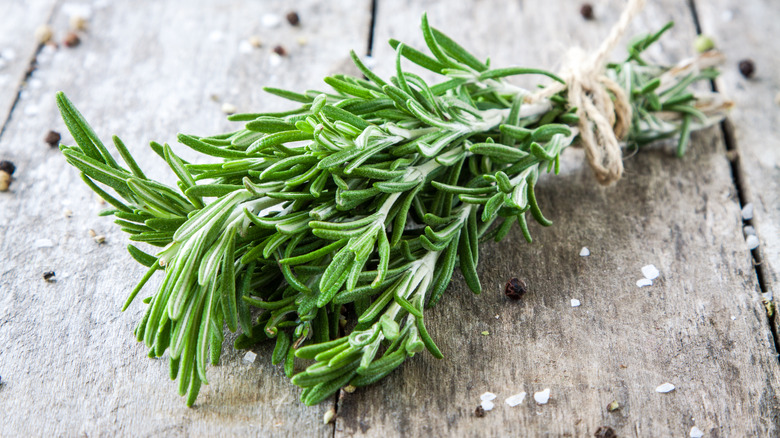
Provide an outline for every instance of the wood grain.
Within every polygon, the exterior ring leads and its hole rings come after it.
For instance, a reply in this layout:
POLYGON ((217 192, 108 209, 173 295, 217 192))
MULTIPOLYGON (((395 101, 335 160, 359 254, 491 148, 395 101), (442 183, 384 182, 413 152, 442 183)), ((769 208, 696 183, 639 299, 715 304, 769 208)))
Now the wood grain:
MULTIPOLYGON (((168 377, 167 360, 148 360, 145 349, 132 338, 132 331, 144 310, 139 301, 123 314, 118 310, 143 271, 125 252, 126 238, 109 219, 96 217, 102 206, 59 153, 38 141, 49 128, 61 131, 64 143, 73 145, 54 106, 54 92, 64 89, 106 141, 114 133, 120 135, 149 175, 166 176, 165 165, 145 145, 151 140, 175 142, 175 133, 209 134, 230 128, 220 108, 222 102, 233 103, 239 110, 288 108, 288 104, 261 91, 263 85, 301 89, 321 87, 321 78, 342 64, 350 49, 365 50, 370 18, 369 1, 342 2, 327 6, 315 1, 296 2, 302 25, 292 28, 283 18, 291 6, 284 1, 164 2, 151 1, 83 3, 92 9, 90 26, 79 47, 40 57, 34 77, 41 85, 24 93, 0 142, 0 156, 11 158, 18 166, 11 192, 0 193, 0 371, 0 436, 155 435, 328 436, 334 428, 321 422, 332 402, 308 409, 298 402, 299 390, 269 361, 270 347, 260 347, 255 365, 242 362, 243 353, 232 350, 232 337, 226 342, 222 364, 209 370, 211 385, 203 388, 196 407, 188 410, 168 377), (257 34, 265 46, 243 54, 240 41, 257 34), (277 67, 270 64, 270 50, 281 43, 289 53, 277 67), (277 28, 263 27, 262 17, 269 12, 282 18, 277 28), (87 233, 89 228, 107 236, 106 244, 97 245, 87 233), (44 282, 42 272, 55 270, 57 283, 44 282), (53 248, 35 247, 37 239, 51 239, 53 248), (31 106, 37 107, 37 116, 24 116, 31 106), (74 213, 68 220, 62 213, 67 209, 74 213)), ((60 9, 53 21, 55 28, 66 27, 68 18, 60 9)))
MULTIPOLYGON (((592 436, 600 426, 611 426, 619 436, 686 436, 694 425, 710 436, 776 436, 780 425, 777 397, 780 378, 774 345, 750 260, 741 233, 738 201, 718 128, 696 135, 689 153, 682 159, 674 159, 671 145, 652 147, 627 160, 625 178, 612 188, 600 188, 584 165, 581 151, 567 151, 562 175, 547 177, 540 187, 540 202, 547 217, 556 222, 551 228, 533 227, 536 242, 527 245, 516 230, 504 243, 485 245, 479 269, 485 295, 474 297, 457 277, 439 305, 429 313, 429 330, 446 356, 440 362, 427 355, 413 358, 380 385, 341 396, 336 436, 592 436), (510 301, 502 295, 503 284, 513 275, 525 279, 531 291, 520 303, 510 301), (641 266, 653 263, 663 273, 652 287, 637 288, 641 266), (497 393, 496 408, 481 419, 473 413, 484 391, 497 393), (533 402, 533 392, 551 388, 551 401, 542 407, 533 402), (522 391, 529 393, 522 405, 510 409, 503 399, 522 391), (676 385, 676 391, 659 395, 654 389, 666 381, 676 385), (615 399, 621 408, 611 414, 606 408, 615 399), (589 257, 578 256, 581 246, 591 248, 589 257), (581 307, 570 307, 571 298, 581 300, 581 307)), ((587 23, 578 14, 579 5, 564 1, 481 1, 451 3, 441 1, 380 3, 375 41, 394 37, 422 48, 417 23, 424 9, 436 25, 482 57, 490 56, 496 66, 515 64, 555 69, 565 48, 574 42, 594 48, 616 19, 623 1, 595 2, 597 20, 587 23)), ((669 63, 691 52, 695 29, 685 1, 652 1, 631 29, 648 32, 673 19, 678 24, 653 54, 669 63)), ((392 72, 392 54, 380 45, 375 49, 380 71, 392 72)))
POLYGON ((2 4, 2 13, 0 13, 0 61, 0 131, 7 120, 20 89, 30 86, 30 84, 23 84, 27 71, 39 45, 35 37, 36 28, 47 23, 51 15, 55 0, 5 0, 2 4))
MULTIPOLYGON (((753 267, 742 236, 738 202, 719 129, 697 135, 685 159, 674 158, 671 145, 656 146, 626 160, 626 178, 611 189, 597 186, 577 149, 565 153, 561 175, 546 177, 538 190, 542 209, 556 223, 550 228, 532 227, 536 242, 527 245, 516 230, 501 244, 485 244, 479 268, 485 294, 473 297, 457 274, 443 301, 426 316, 430 330, 447 357, 440 361, 421 353, 381 383, 341 397, 335 431, 337 436, 592 436, 599 426, 610 426, 621 436, 686 436, 694 424, 711 436, 777 436, 780 423, 777 397, 780 374, 753 267), (521 302, 509 302, 502 294, 503 283, 513 275, 525 279, 531 290, 521 302), (496 408, 481 419, 472 414, 483 391, 497 393, 496 408), (662 274, 652 287, 636 288, 642 265, 654 263, 662 274), (529 394, 522 405, 509 409, 502 400, 523 390, 529 394), (540 407, 533 402, 533 392, 551 388, 551 402, 540 407), (655 388, 668 380, 678 388, 669 394, 656 394, 655 388), (614 399, 622 406, 612 414, 605 407, 614 399), (577 255, 583 245, 592 251, 588 258, 577 255), (570 307, 572 297, 581 301, 581 307, 570 307)), ((130 334, 143 309, 139 305, 118 313, 128 291, 143 272, 125 253, 126 238, 108 219, 95 216, 103 208, 57 152, 39 143, 48 128, 65 132, 53 102, 54 91, 65 90, 102 135, 120 134, 148 173, 163 177, 165 165, 144 146, 150 139, 172 142, 176 132, 204 134, 230 128, 219 108, 226 101, 242 110, 281 109, 285 103, 260 93, 260 85, 319 89, 321 76, 346 66, 348 49, 364 50, 369 31, 370 1, 297 2, 302 27, 263 27, 264 13, 284 14, 290 6, 283 1, 169 2, 80 2, 93 10, 90 27, 78 49, 41 53, 34 77, 40 85, 24 92, 0 141, 0 156, 13 159, 19 168, 11 192, 0 194, 0 431, 0 435, 199 435, 322 436, 335 432, 320 420, 332 403, 306 409, 297 402, 298 392, 276 367, 268 365, 269 346, 259 347, 257 363, 245 364, 227 341, 221 366, 209 368, 212 384, 204 388, 196 408, 187 409, 170 381, 164 361, 150 360, 130 334), (271 66, 270 49, 282 43, 290 54, 279 66, 271 66), (265 46, 243 53, 238 44, 251 35, 259 35, 265 46), (91 228, 108 237, 105 245, 97 245, 86 232, 91 228), (45 283, 42 272, 56 270, 57 283, 45 283), (52 248, 35 247, 38 239, 51 239, 52 248)), ((384 43, 390 36, 423 47, 417 24, 424 9, 434 24, 495 64, 557 68, 566 48, 575 42, 591 49, 605 36, 624 2, 613 0, 595 1, 596 21, 582 21, 577 4, 563 0, 457 1, 379 1, 374 53, 381 74, 392 74, 394 56, 384 43)), ((651 53, 669 63, 690 52, 695 32, 691 13, 683 0, 652 1, 632 29, 647 32, 674 18, 678 27, 651 53)), ((755 212, 763 249, 773 245, 766 235, 778 222, 768 192, 760 192, 767 202, 755 212)), ((773 116, 768 108, 733 121, 750 136, 754 125, 768 130, 773 116)), ((67 14, 60 7, 52 20, 55 29, 67 28, 67 14)), ((734 18, 759 17, 760 8, 734 18)), ((766 75, 757 84, 775 86, 766 75)))
POLYGON ((775 290, 780 282, 780 139, 777 135, 777 128, 780 124, 780 78, 777 72, 780 67, 780 58, 774 44, 780 37, 780 27, 777 22, 780 12, 780 3, 766 0, 749 2, 741 2, 730 0, 716 0, 696 2, 701 29, 704 33, 714 35, 718 49, 726 55, 727 61, 722 75, 717 82, 718 88, 735 101, 736 107, 730 117, 735 150, 738 154, 736 163, 739 167, 745 203, 752 203, 754 207, 754 219, 750 222, 755 228, 760 241, 759 251, 765 285, 767 292, 775 290), (738 67, 739 61, 751 58, 756 66, 756 74, 748 80, 740 74, 738 67))

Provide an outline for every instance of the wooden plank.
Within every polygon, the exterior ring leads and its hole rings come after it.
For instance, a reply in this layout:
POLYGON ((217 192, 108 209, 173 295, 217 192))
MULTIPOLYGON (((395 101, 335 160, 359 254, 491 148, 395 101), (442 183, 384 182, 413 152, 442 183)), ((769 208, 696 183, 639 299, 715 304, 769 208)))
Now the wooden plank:
MULTIPOLYGON (((196 407, 188 409, 168 379, 167 360, 147 360, 145 348, 132 339, 132 332, 143 311, 140 301, 123 314, 118 310, 143 271, 125 252, 126 238, 109 219, 96 217, 102 206, 58 151, 36 146, 40 134, 52 128, 63 133, 65 144, 72 144, 54 105, 54 92, 64 89, 106 141, 113 132, 121 136, 149 175, 168 175, 164 164, 145 145, 151 140, 175 142, 175 133, 209 134, 230 128, 212 94, 242 110, 290 108, 289 104, 261 92, 263 84, 299 89, 321 87, 321 78, 342 64, 351 48, 363 51, 368 37, 371 2, 360 0, 325 6, 314 0, 295 3, 301 19, 300 27, 292 27, 283 19, 291 5, 282 1, 200 1, 171 3, 148 0, 131 2, 104 2, 102 7, 94 6, 89 30, 80 46, 39 60, 37 76, 42 85, 23 96, 0 144, 0 156, 11 158, 18 167, 10 193, 0 193, 0 371, 0 436, 155 435, 328 436, 334 427, 322 423, 322 415, 333 403, 307 409, 297 401, 299 392, 277 367, 269 366, 270 346, 255 349, 260 357, 253 366, 242 361, 243 353, 232 350, 232 336, 227 340, 221 365, 209 368, 210 385, 203 388, 196 407), (265 46, 245 53, 239 41, 258 34, 265 46), (271 49, 283 43, 289 55, 278 65, 270 64, 271 49), (282 18, 279 27, 265 28, 262 17, 269 13, 282 18), (87 233, 90 228, 108 237, 104 245, 97 245, 87 233), (56 271, 56 284, 43 281, 42 272, 56 271), (36 117, 25 116, 25 110, 34 105, 39 109, 36 117), (54 247, 40 247, 40 239, 50 239, 54 247), (62 215, 66 209, 73 212, 71 219, 62 215), (307 38, 303 46, 296 39, 307 38)), ((55 27, 63 26, 68 18, 60 13, 54 19, 55 27)))
POLYGON ((780 14, 780 4, 771 1, 741 2, 730 0, 696 2, 701 29, 704 33, 715 35, 717 46, 727 57, 727 63, 722 75, 717 82, 718 88, 735 101, 736 107, 730 117, 741 180, 745 203, 752 203, 754 207, 754 217, 751 223, 755 228, 760 242, 759 251, 766 291, 773 291, 780 282, 780 140, 777 136, 777 128, 780 124, 780 77, 776 72, 780 65, 780 58, 773 44, 780 36, 780 28, 777 23, 777 18, 780 14), (747 79, 740 74, 738 64, 743 59, 752 59, 757 69, 753 78, 747 79))
POLYGON ((0 45, 0 130, 6 121, 19 92, 38 46, 35 36, 35 31, 38 26, 46 24, 51 14, 55 0, 9 0, 3 2, 0 18, 0 45))
MULTIPOLYGON (((556 223, 550 228, 533 227, 534 244, 526 244, 517 229, 501 244, 485 244, 479 270, 485 294, 475 298, 457 276, 440 304, 426 316, 430 332, 446 356, 441 362, 424 353, 410 360, 380 384, 340 397, 336 436, 592 436, 600 426, 611 426, 619 436, 687 436, 694 424, 708 436, 775 436, 778 432, 777 394, 780 382, 775 348, 751 265, 740 230, 739 207, 718 128, 696 135, 685 159, 674 158, 672 145, 650 148, 627 160, 625 178, 612 188, 600 188, 584 164, 582 151, 568 150, 561 175, 545 179, 538 192, 544 213, 556 223), (524 278, 531 290, 521 302, 512 302, 503 296, 503 284, 512 276, 524 278), (652 287, 637 288, 641 266, 653 263, 663 273, 652 287), (496 408, 481 419, 473 413, 484 391, 497 393, 496 408), (523 391, 529 393, 522 405, 510 409, 503 399, 523 391), (551 388, 551 402, 540 407, 533 400, 534 392, 551 388), (675 384, 676 390, 664 395, 654 390, 665 381, 675 384), (614 413, 607 412, 607 405, 615 399, 622 406, 614 413), (591 249, 589 257, 578 256, 582 245, 591 249), (582 306, 571 308, 570 299, 580 299, 582 306)), ((382 42, 393 36, 423 48, 416 24, 425 9, 433 23, 482 57, 492 56, 493 64, 556 68, 561 55, 573 41, 593 48, 606 34, 625 2, 597 1, 595 22, 581 20, 576 2, 547 0, 508 2, 482 0, 478 2, 380 2, 375 41, 382 42)), ((683 1, 650 2, 631 30, 650 32, 673 18, 678 25, 654 54, 670 62, 691 51, 695 33, 690 12, 683 1)), ((393 54, 382 45, 374 47, 380 72, 392 71, 393 54)))

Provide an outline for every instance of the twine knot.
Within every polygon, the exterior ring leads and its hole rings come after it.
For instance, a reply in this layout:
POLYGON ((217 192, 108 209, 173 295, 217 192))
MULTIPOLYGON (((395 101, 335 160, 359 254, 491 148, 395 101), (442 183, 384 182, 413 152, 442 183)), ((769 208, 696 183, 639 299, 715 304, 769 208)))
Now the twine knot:
POLYGON ((580 49, 571 49, 567 55, 565 66, 560 75, 567 84, 553 83, 530 97, 532 101, 545 99, 568 88, 568 99, 571 106, 577 108, 581 143, 585 150, 586 158, 599 183, 608 185, 620 179, 623 172, 622 156, 620 141, 629 132, 632 112, 628 95, 617 83, 604 74, 607 57, 612 51, 625 33, 631 21, 643 8, 646 0, 629 0, 628 5, 606 39, 590 58, 580 49))

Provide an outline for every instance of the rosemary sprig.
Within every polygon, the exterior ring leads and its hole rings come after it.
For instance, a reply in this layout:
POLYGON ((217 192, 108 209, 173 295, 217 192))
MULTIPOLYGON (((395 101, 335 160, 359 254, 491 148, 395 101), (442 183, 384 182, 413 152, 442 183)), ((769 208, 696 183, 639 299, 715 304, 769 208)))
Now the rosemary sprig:
MULTIPOLYGON (((367 68, 353 51, 352 58, 366 78, 336 75, 324 79, 334 90, 297 92, 268 88, 268 92, 301 104, 298 108, 282 113, 238 114, 229 119, 247 123, 238 131, 207 137, 179 135, 180 143, 217 160, 208 164, 187 164, 166 144, 150 143, 179 179, 173 188, 149 179, 116 136, 112 140, 125 166, 114 158, 72 103, 61 92, 56 97, 62 116, 78 146, 60 146, 68 162, 81 171, 82 179, 114 208, 108 211, 132 240, 163 248, 153 255, 129 244, 130 256, 150 268, 123 306, 127 308, 152 275, 159 270, 165 276, 158 290, 145 300, 147 310, 134 335, 149 348, 149 357, 170 353, 170 374, 191 406, 207 376, 207 363, 218 364, 225 328, 242 331, 234 346, 244 349, 264 340, 276 339, 271 362, 282 365, 293 383, 303 388, 301 400, 315 405, 344 385, 364 386, 380 380, 413 355, 426 349, 437 358, 443 356, 424 325, 424 311, 439 301, 458 265, 473 293, 482 291, 477 272, 480 241, 503 239, 516 221, 529 243, 527 214, 544 226, 551 225, 536 202, 535 187, 542 172, 558 172, 560 153, 578 138, 576 109, 568 107, 566 91, 534 104, 526 102, 531 92, 506 82, 505 77, 535 73, 562 82, 554 73, 525 68, 490 68, 422 18, 422 30, 432 57, 394 40, 397 75, 385 81, 367 68), (401 67, 403 58, 445 77, 433 86, 401 67), (357 316, 344 334, 344 313, 347 308, 357 316), (315 361, 295 375, 295 359, 315 361), (104 190, 107 185, 118 197, 104 190)), ((608 66, 607 73, 629 93, 634 117, 626 143, 633 147, 679 135, 679 154, 684 153, 690 131, 711 125, 722 116, 723 105, 698 106, 703 98, 689 91, 692 83, 715 76, 713 68, 671 69, 647 63, 640 54, 669 27, 633 41, 626 61, 608 66)))

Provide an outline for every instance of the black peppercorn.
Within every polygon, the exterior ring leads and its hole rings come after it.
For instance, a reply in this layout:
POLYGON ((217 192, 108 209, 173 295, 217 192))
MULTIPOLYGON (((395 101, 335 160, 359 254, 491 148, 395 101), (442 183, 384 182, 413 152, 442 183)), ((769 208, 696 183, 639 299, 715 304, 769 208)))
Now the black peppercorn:
POLYGON ((3 161, 0 161, 0 171, 7 172, 10 176, 14 173, 16 168, 13 162, 5 160, 1 160, 3 161))
POLYGON ((480 405, 475 409, 475 416, 480 418, 485 416, 485 412, 484 408, 480 405))
POLYGON ((75 47, 79 45, 81 41, 78 35, 74 32, 69 32, 65 37, 63 41, 63 44, 68 47, 71 48, 75 47))
POLYGON ((292 11, 293 12, 289 12, 286 16, 286 18, 290 25, 295 26, 299 25, 300 21, 300 17, 299 16, 296 12, 292 11))
POLYGON ((526 293, 527 289, 525 282, 517 278, 512 278, 505 284, 505 295, 509 298, 514 300, 518 300, 526 293))
POLYGON ((580 12, 581 16, 587 20, 592 20, 594 17, 593 8, 591 4, 589 3, 583 3, 580 9, 580 12))
POLYGON ((58 146, 61 139, 61 135, 55 131, 49 131, 46 135, 44 139, 47 144, 52 147, 56 147, 58 146))
POLYGON ((287 53, 284 47, 280 45, 278 45, 273 48, 273 52, 280 56, 286 56, 287 53))
POLYGON ((606 426, 602 426, 597 429, 597 430, 595 434, 595 437, 600 438, 617 438, 617 435, 611 427, 606 426))
POLYGON ((748 59, 740 61, 738 65, 740 73, 746 78, 750 78, 754 75, 755 71, 755 66, 752 60, 748 59))

